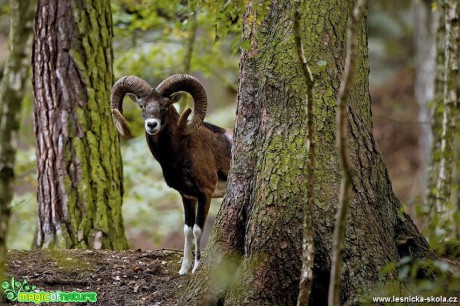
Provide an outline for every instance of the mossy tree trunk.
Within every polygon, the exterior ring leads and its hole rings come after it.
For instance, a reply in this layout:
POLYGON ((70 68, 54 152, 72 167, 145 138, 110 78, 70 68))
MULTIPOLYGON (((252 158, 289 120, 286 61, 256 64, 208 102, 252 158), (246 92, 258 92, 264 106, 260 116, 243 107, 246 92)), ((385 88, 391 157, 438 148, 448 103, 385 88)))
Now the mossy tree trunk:
POLYGON ((4 275, 3 269, 7 251, 6 242, 8 230, 8 224, 10 212, 10 204, 13 198, 15 177, 14 170, 16 151, 16 135, 19 129, 21 108, 25 93, 26 81, 29 73, 33 27, 33 20, 35 13, 36 5, 36 1, 30 1, 10 0, 10 7, 11 14, 9 40, 9 52, 5 67, 5 71, 0 86, 0 280, 2 280, 4 275))
MULTIPOLYGON (((194 276, 182 296, 180 304, 207 305, 294 305, 297 298, 301 264, 303 211, 306 200, 306 161, 307 153, 305 88, 299 66, 292 33, 293 0, 272 0, 268 8, 257 6, 257 1, 250 1, 246 9, 244 25, 244 38, 250 40, 250 49, 243 52, 240 65, 240 77, 233 152, 233 166, 229 179, 229 187, 217 219, 202 266, 194 276)), ((367 27, 365 17, 359 27, 355 77, 349 97, 348 120, 348 151, 355 170, 347 224, 341 298, 343 305, 354 305, 363 292, 370 290, 383 278, 379 271, 390 262, 396 262, 403 256, 423 257, 428 255, 428 246, 407 214, 401 213, 402 209, 392 190, 390 179, 373 136, 368 81, 367 27)), ((316 151, 314 224, 315 228, 315 251, 311 305, 324 305, 327 301, 333 226, 341 177, 335 134, 336 98, 345 62, 347 22, 356 1, 335 0, 331 1, 306 1, 301 27, 305 52, 315 78, 314 96, 315 102, 316 151)))
POLYGON ((34 44, 34 100, 35 130, 37 141, 38 195, 39 214, 38 231, 35 241, 36 247, 125 249, 128 245, 125 236, 121 210, 123 190, 122 181, 122 168, 118 135, 112 132, 113 128, 108 102, 113 81, 112 63, 113 53, 111 42, 113 37, 110 1, 106 0, 89 1, 71 0, 73 1, 40 0, 35 23, 36 33, 34 44))
MULTIPOLYGON (((441 1, 443 14, 445 15, 445 25, 446 35, 444 53, 445 51, 445 81, 443 90, 444 110, 449 111, 451 118, 447 120, 448 130, 452 130, 446 132, 446 138, 451 137, 450 141, 445 140, 448 153, 446 160, 452 162, 447 167, 445 178, 450 177, 450 181, 446 179, 445 185, 447 185, 448 191, 446 194, 444 210, 449 218, 448 223, 447 230, 449 238, 454 239, 460 239, 460 197, 459 193, 460 185, 460 102, 460 34, 460 3, 456 0, 445 0, 441 1)), ((440 172, 440 178, 444 173, 440 172)))

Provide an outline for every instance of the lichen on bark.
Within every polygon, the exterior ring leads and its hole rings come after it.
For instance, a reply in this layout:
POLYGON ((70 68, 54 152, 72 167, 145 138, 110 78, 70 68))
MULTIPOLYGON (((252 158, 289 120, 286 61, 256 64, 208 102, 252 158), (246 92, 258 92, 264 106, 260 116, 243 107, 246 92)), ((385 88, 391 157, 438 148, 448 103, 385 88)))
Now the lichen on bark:
POLYGON ((460 6, 457 1, 445 0, 439 2, 439 22, 437 32, 437 52, 436 65, 435 96, 432 125, 433 137, 433 144, 430 168, 427 203, 430 217, 426 221, 430 233, 435 233, 434 228, 442 228, 445 232, 442 238, 458 238, 460 234, 455 221, 460 213, 457 187, 459 169, 458 150, 460 115, 458 104, 458 86, 460 79, 459 67, 460 21, 460 6))
MULTIPOLYGON (((271 0, 268 7, 258 5, 259 1, 250 1, 246 8, 243 35, 250 43, 250 48, 242 53, 240 68, 237 112, 234 135, 233 160, 227 191, 200 270, 193 278, 182 296, 179 304, 222 305, 293 305, 297 299, 301 262, 303 207, 306 197, 305 162, 307 154, 305 96, 306 91, 297 58, 292 32, 293 1, 271 0), (221 271, 229 271, 230 275, 223 277, 221 271)), ((428 256, 428 246, 408 216, 401 212, 401 205, 393 193, 390 180, 373 135, 368 83, 367 27, 365 17, 358 27, 358 44, 355 76, 349 97, 348 140, 347 146, 356 174, 352 183, 352 193, 346 233, 343 279, 341 297, 343 305, 358 304, 358 299, 385 278, 379 273, 385 265, 406 255, 400 252, 396 245, 396 239, 401 235, 413 237, 406 249, 415 257, 428 256)), ((315 0, 306 2, 302 12, 303 46, 315 80, 313 92, 317 149, 315 173, 315 251, 311 305, 326 304, 329 278, 332 233, 341 177, 335 135, 336 97, 343 71, 345 59, 347 21, 356 2, 342 0, 326 1, 315 0)))
POLYGON ((39 1, 36 23, 37 32, 34 51, 34 77, 36 132, 37 138, 37 161, 39 173, 38 199, 39 205, 39 228, 35 243, 37 247, 96 248, 113 249, 127 249, 121 212, 123 190, 122 181, 122 168, 118 136, 111 121, 108 101, 113 80, 112 62, 113 54, 111 42, 113 36, 110 1, 105 0, 89 1, 71 0, 73 1, 39 1))

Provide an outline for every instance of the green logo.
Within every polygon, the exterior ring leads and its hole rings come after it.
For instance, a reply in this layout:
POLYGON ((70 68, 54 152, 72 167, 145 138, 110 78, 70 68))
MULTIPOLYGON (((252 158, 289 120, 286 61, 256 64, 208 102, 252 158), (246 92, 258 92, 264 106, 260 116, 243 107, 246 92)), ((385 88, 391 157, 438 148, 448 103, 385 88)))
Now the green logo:
POLYGON ((10 281, 2 281, 3 296, 8 300, 12 302, 31 303, 39 304, 43 302, 50 303, 68 302, 75 303, 82 303, 89 302, 93 303, 97 302, 97 292, 79 292, 73 291, 71 292, 55 291, 50 292, 37 289, 37 287, 28 283, 26 280, 21 281, 15 280, 13 276, 10 281))
POLYGON ((3 295, 9 300, 13 302, 18 300, 18 296, 21 292, 24 293, 33 292, 36 288, 36 286, 33 286, 29 284, 26 280, 23 280, 23 282, 17 281, 12 277, 10 282, 6 281, 2 282, 3 295))

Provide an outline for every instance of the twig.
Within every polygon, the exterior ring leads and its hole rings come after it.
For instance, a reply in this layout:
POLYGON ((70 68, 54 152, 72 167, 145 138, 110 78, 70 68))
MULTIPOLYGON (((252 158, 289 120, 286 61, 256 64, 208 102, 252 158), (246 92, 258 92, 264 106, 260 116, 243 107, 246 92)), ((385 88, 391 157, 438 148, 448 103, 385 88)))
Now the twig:
POLYGON ((294 36, 297 53, 307 89, 306 99, 307 103, 307 133, 308 141, 307 180, 307 196, 304 214, 303 252, 302 259, 302 267, 299 288, 299 295, 297 305, 300 306, 308 305, 311 289, 313 277, 314 242, 313 237, 313 217, 314 195, 314 175, 315 153, 314 131, 313 112, 313 91, 314 81, 310 70, 306 60, 302 44, 300 30, 300 22, 301 18, 300 9, 300 0, 295 0, 294 25, 294 36))
POLYGON ((183 250, 168 248, 162 248, 161 251, 168 251, 172 252, 183 253, 183 250))
POLYGON ((346 217, 348 212, 353 171, 346 148, 346 135, 348 99, 349 94, 355 69, 357 46, 358 43, 356 35, 357 29, 362 16, 366 0, 358 0, 348 27, 348 42, 344 75, 339 91, 337 102, 339 109, 337 115, 337 132, 338 146, 341 164, 342 176, 340 195, 335 224, 331 266, 331 275, 330 279, 328 305, 331 306, 340 305, 341 268, 343 259, 346 217))

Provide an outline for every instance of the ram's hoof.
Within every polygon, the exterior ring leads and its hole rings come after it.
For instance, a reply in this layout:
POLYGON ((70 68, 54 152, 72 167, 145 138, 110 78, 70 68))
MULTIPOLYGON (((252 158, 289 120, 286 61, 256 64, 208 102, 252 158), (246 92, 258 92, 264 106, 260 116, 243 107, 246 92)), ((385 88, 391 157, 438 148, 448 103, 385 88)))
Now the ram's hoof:
POLYGON ((188 273, 190 271, 186 269, 181 269, 179 272, 180 275, 184 275, 188 273))
POLYGON ((193 268, 192 273, 196 273, 195 272, 199 266, 199 261, 195 261, 194 267, 193 268))
POLYGON ((192 266, 191 262, 186 262, 184 263, 183 263, 179 272, 180 275, 184 275, 191 271, 192 266))

